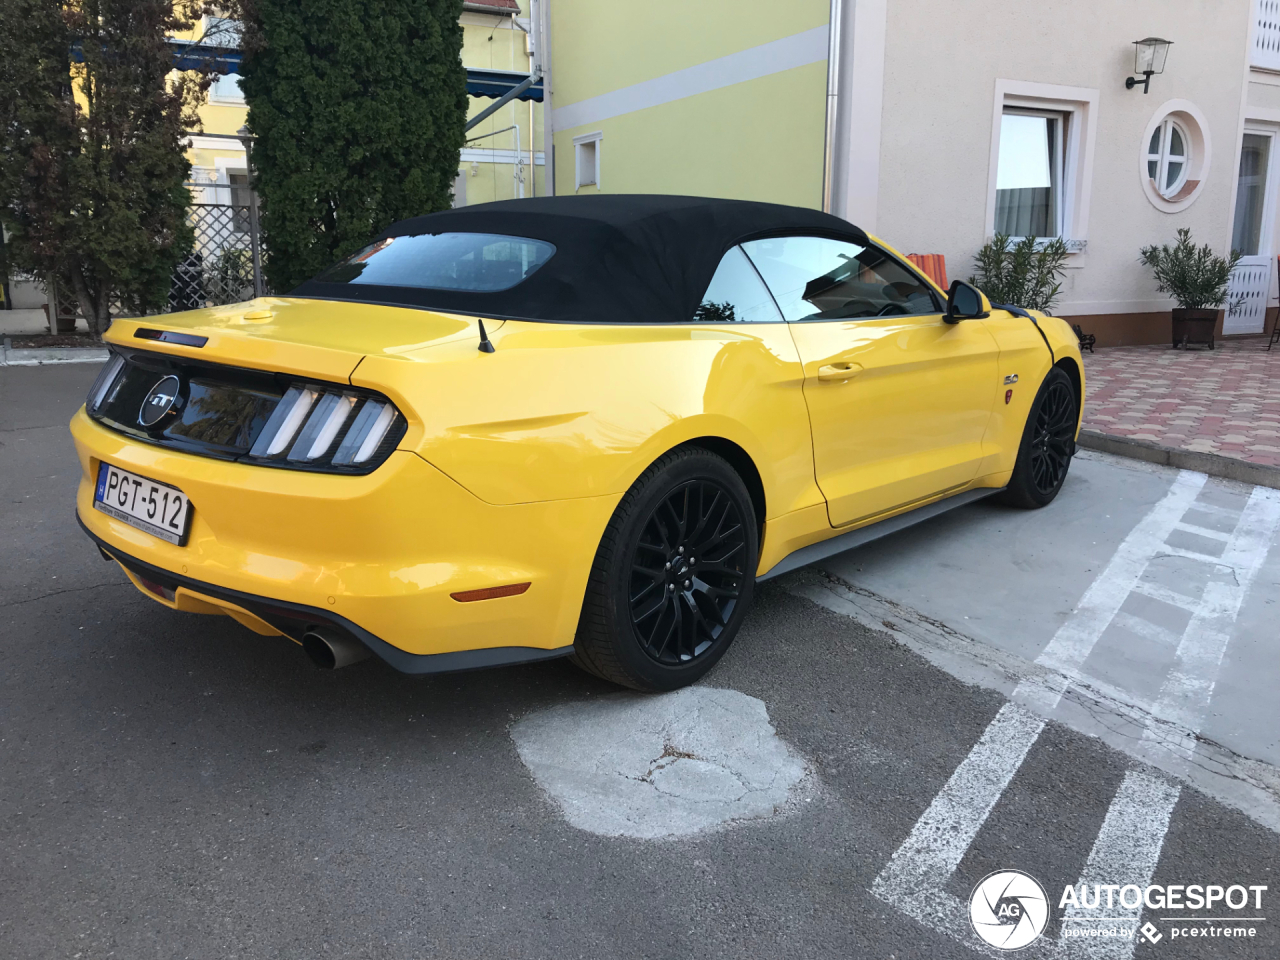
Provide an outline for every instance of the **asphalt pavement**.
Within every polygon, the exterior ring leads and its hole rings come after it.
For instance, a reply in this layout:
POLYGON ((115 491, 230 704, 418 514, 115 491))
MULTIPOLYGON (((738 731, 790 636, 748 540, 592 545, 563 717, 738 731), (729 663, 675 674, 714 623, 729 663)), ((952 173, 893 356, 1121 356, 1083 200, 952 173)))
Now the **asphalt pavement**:
POLYGON ((1278 567, 1270 499, 1246 487, 1093 455, 1079 459, 1058 503, 1031 514, 982 503, 764 586, 735 646, 695 693, 653 699, 620 692, 561 661, 458 675, 407 678, 373 660, 333 673, 316 670, 289 640, 259 637, 223 618, 176 614, 142 596, 90 546, 72 516, 77 467, 65 426, 98 369, 89 365, 0 369, 0 957, 24 958, 331 957, 390 958, 942 958, 1004 955, 978 938, 968 904, 977 884, 994 871, 1021 870, 1041 883, 1049 906, 1046 931, 1019 957, 1272 957, 1280 955, 1280 841, 1271 818, 1280 698, 1276 697, 1278 567), (1240 887, 1247 903, 1082 912, 1060 902, 1082 885, 1103 887, 1240 887), (1147 925, 1152 933, 1090 938, 1081 931, 1147 925))

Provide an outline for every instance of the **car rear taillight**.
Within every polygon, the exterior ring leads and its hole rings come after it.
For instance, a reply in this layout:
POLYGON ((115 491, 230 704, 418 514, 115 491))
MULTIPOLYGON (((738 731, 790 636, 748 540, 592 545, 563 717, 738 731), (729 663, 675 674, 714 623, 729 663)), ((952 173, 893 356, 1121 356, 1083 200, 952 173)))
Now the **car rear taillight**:
POLYGON ((306 469, 347 468, 365 468, 386 458, 388 442, 393 446, 403 433, 405 422, 397 410, 388 400, 326 385, 296 383, 289 386, 249 451, 248 460, 306 469))
POLYGON ((367 475, 385 461, 407 430, 407 420, 388 398, 378 393, 341 383, 298 380, 286 375, 113 347, 111 357, 90 389, 85 410, 95 421, 139 440, 198 455, 284 469, 367 475), (144 422, 140 414, 152 389, 167 378, 178 380, 166 410, 144 422))
POLYGON ((124 357, 116 353, 112 353, 110 358, 101 371, 91 387, 86 400, 86 406, 90 412, 96 411, 101 405, 110 390, 116 383, 125 365, 124 357))

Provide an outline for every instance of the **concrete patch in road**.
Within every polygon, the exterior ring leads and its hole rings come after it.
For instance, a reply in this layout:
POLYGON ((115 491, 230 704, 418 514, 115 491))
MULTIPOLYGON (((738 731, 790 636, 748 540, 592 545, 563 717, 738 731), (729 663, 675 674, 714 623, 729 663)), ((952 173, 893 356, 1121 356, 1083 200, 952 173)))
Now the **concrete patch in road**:
POLYGON ((558 705, 517 721, 511 732, 520 756, 537 781, 556 802, 571 825, 591 833, 649 839, 694 834, 732 822, 771 817, 785 805, 792 790, 805 776, 805 765, 775 733, 763 701, 732 690, 694 687, 663 695, 616 694, 592 701, 558 705))

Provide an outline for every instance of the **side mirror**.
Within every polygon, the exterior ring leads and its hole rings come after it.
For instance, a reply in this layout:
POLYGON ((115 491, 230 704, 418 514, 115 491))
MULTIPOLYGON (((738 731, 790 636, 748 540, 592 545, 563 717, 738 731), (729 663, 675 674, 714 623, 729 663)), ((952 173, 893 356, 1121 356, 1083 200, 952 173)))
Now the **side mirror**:
POLYGON ((960 280, 954 280, 948 292, 947 313, 943 316, 947 323, 957 323, 964 319, 982 319, 989 315, 991 305, 986 295, 972 285, 960 280))

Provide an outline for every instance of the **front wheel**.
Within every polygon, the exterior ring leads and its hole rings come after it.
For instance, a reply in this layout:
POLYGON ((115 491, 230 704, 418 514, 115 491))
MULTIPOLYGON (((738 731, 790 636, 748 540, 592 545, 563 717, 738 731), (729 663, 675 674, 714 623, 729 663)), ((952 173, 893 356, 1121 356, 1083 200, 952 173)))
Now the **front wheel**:
POLYGON ((1061 368, 1055 367, 1049 371, 1032 406, 1023 434, 1011 479, 1001 498, 1006 503, 1028 509, 1046 506, 1057 496, 1066 478, 1075 449, 1075 434, 1078 420, 1076 390, 1070 378, 1061 368))
POLYGON ((623 497, 602 538, 591 570, 574 647, 574 661, 589 672, 624 686, 651 692, 672 690, 695 682, 720 659, 737 633, 751 599, 758 560, 757 523, 749 494, 741 478, 724 459, 696 447, 670 452, 652 465, 623 497))

